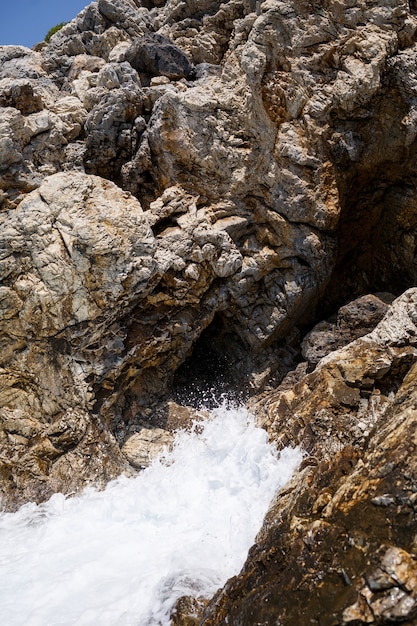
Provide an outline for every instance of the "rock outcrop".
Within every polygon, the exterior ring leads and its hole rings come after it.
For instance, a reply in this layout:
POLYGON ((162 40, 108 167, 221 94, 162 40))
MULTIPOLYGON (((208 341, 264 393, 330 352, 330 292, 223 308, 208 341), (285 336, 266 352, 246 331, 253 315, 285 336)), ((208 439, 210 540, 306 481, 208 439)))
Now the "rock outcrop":
POLYGON ((74 492, 88 484, 102 485, 120 473, 135 473, 172 442, 172 430, 189 425, 193 411, 168 400, 188 401, 191 390, 199 400, 212 386, 253 396, 250 406, 278 446, 300 444, 306 452, 305 462, 286 489, 277 494, 243 570, 206 606, 206 599, 180 599, 172 622, 176 624, 339 625, 417 623, 416 433, 417 303, 416 281, 417 3, 400 0, 302 2, 298 0, 203 0, 97 0, 45 42, 30 48, 0 45, 0 491, 3 508, 12 509, 29 500, 41 501, 56 491, 74 492))
POLYGON ((89 483, 103 484, 121 472, 133 473, 148 462, 150 449, 170 444, 169 432, 188 418, 186 409, 167 403, 173 397, 185 403, 194 380, 197 398, 212 385, 256 395, 251 405, 278 445, 299 442, 309 454, 303 470, 273 506, 244 570, 207 609, 203 623, 301 623, 293 608, 302 605, 308 623, 412 623, 415 603, 414 466, 415 291, 409 291, 391 306, 392 299, 416 284, 417 24, 415 3, 398 0, 304 2, 300 0, 251 1, 97 0, 43 44, 30 48, 0 45, 0 490, 3 507, 12 508, 29 499, 42 500, 55 491, 73 492, 89 483))
POLYGON ((280 446, 298 442, 307 452, 304 463, 287 487, 278 494, 267 515, 263 527, 240 575, 230 581, 207 608, 201 624, 207 626, 222 624, 357 624, 414 624, 417 611, 416 582, 417 565, 416 552, 417 417, 415 413, 417 360, 417 289, 412 289, 394 302, 390 310, 374 331, 322 359, 315 371, 309 374, 291 389, 266 393, 253 401, 252 408, 280 446))

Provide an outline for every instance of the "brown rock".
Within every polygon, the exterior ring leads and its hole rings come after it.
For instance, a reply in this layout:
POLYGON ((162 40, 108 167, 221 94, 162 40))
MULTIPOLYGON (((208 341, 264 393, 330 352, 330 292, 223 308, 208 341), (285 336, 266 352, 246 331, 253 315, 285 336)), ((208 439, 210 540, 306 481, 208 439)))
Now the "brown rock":
MULTIPOLYGON (((53 484, 50 463, 64 465, 70 459, 84 472, 100 470, 88 456, 97 444, 99 460, 110 459, 108 476, 125 465, 115 435, 122 444, 142 419, 148 420, 166 394, 179 367, 195 352, 198 359, 205 352, 199 371, 209 369, 253 391, 280 380, 298 358, 297 329, 315 322, 318 305, 331 309, 365 292, 391 291, 397 294, 415 283, 416 178, 415 8, 404 0, 367 3, 229 0, 179 3, 150 0, 144 7, 132 0, 101 0, 90 5, 36 51, 18 46, 0 46, 0 277, 0 363, 4 382, 0 394, 6 422, 12 415, 22 420, 21 432, 0 431, 9 456, 26 454, 36 436, 44 456, 29 455, 37 477, 50 485, 66 484, 63 474, 53 484), (167 73, 170 79, 143 87, 126 54, 148 38, 168 38, 181 58, 201 66, 194 72, 167 73), (83 435, 68 423, 63 436, 47 432, 72 409, 88 422, 83 435), (85 170, 113 180, 85 175, 85 170)), ((339 361, 318 370, 275 399, 265 399, 265 420, 274 432, 282 424, 269 409, 275 402, 293 434, 319 453, 318 439, 329 440, 329 458, 349 443, 356 453, 388 406, 413 358, 413 348, 405 342, 385 354, 376 335, 339 361), (311 412, 311 428, 303 423, 311 412)), ((356 338, 360 327, 351 330, 365 309, 346 309, 336 326, 331 347, 356 338)), ((316 334, 316 341, 304 343, 312 366, 327 352, 331 337, 316 334)), ((183 377, 189 386, 191 366, 183 377)), ((302 365, 293 377, 302 378, 302 365)))
POLYGON ((371 332, 387 311, 389 303, 395 298, 389 294, 363 296, 347 304, 339 309, 335 321, 319 322, 304 338, 301 345, 302 356, 307 360, 310 366, 314 366, 326 355, 358 338, 371 332))
POLYGON ((200 615, 207 604, 207 600, 201 597, 197 598, 190 596, 184 596, 177 601, 174 608, 171 613, 170 620, 171 626, 198 626, 200 619, 200 615))
POLYGON ((79 487, 95 478, 102 482, 120 472, 126 465, 111 434, 98 425, 91 412, 94 404, 94 390, 87 380, 97 367, 103 372, 101 355, 95 364, 92 350, 82 355, 86 335, 97 333, 104 321, 101 317, 111 311, 106 325, 110 334, 102 347, 107 351, 120 351, 113 319, 135 304, 135 286, 145 285, 153 271, 153 238, 138 202, 106 181, 79 173, 56 175, 46 180, 38 191, 23 201, 17 210, 2 214, 2 318, 0 322, 2 333, 0 411, 4 432, 27 438, 19 441, 3 440, 1 455, 5 473, 12 475, 11 481, 2 483, 5 503, 20 503, 22 497, 40 498, 57 490, 79 487), (76 458, 70 477, 62 478, 61 470, 52 466, 62 455, 76 458), (89 474, 94 464, 94 473, 101 461, 100 476, 89 474), (73 349, 80 355, 74 361, 70 355, 73 349), (120 212, 120 203, 130 209, 125 213, 120 212))
POLYGON ((173 435, 165 430, 158 428, 142 428, 139 432, 129 437, 122 447, 122 452, 125 456, 131 465, 138 469, 142 469, 150 465, 156 457, 172 447, 173 439, 173 435))
POLYGON ((416 481, 416 423, 414 407, 416 400, 416 290, 411 290, 394 302, 388 313, 372 333, 323 359, 314 372, 308 375, 290 391, 277 392, 271 404, 265 397, 252 405, 252 409, 266 411, 272 419, 272 434, 280 444, 299 442, 309 453, 299 471, 275 499, 241 574, 230 580, 205 611, 201 624, 251 623, 296 625, 313 622, 331 624, 391 624, 400 621, 414 624, 416 608, 415 511, 416 481), (343 381, 359 392, 359 401, 334 405, 335 381, 343 381), (368 404, 380 385, 384 387, 390 381, 389 396, 379 405, 368 404), (359 428, 361 420, 369 431, 363 439, 355 437, 353 423, 359 428), (345 377, 351 370, 352 363, 356 375, 345 377), (381 371, 382 355, 385 365, 381 371))

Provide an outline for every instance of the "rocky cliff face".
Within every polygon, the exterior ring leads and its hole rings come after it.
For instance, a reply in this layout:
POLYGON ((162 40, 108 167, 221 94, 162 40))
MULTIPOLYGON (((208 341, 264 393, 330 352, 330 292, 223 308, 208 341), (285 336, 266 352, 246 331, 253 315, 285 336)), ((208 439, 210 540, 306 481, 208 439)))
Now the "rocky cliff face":
POLYGON ((371 333, 324 357, 313 372, 303 377, 294 387, 265 393, 252 401, 252 408, 279 445, 298 442, 307 452, 304 463, 289 485, 276 496, 241 574, 230 581, 209 606, 201 623, 207 626, 217 624, 315 624, 338 625, 414 623, 417 611, 416 508, 416 357, 417 289, 412 289, 396 300, 384 318, 371 333))
MULTIPOLYGON (((300 587, 311 600, 323 579, 323 598, 341 570, 349 592, 337 597, 337 620, 347 621, 362 601, 373 607, 368 582, 371 570, 395 559, 413 564, 411 531, 397 537, 394 511, 387 528, 371 541, 364 529, 358 531, 372 547, 352 568, 336 552, 322 565, 317 547, 306 565, 303 545, 329 525, 326 542, 346 545, 355 540, 341 532, 349 511, 367 510, 378 527, 379 511, 392 511, 363 504, 364 495, 351 495, 348 507, 336 496, 379 469, 382 441, 388 465, 399 452, 403 435, 411 446, 414 348, 414 291, 388 309, 393 298, 415 284, 417 100, 415 3, 396 0, 365 2, 240 1, 98 0, 45 43, 32 50, 18 46, 0 46, 0 470, 3 505, 11 508, 28 499, 41 500, 57 490, 71 492, 90 482, 102 484, 122 471, 133 472, 147 455, 134 445, 143 430, 140 446, 166 436, 150 427, 172 428, 187 421, 187 412, 166 399, 186 399, 194 380, 196 393, 213 383, 227 389, 231 379, 244 395, 266 392, 252 401, 255 412, 279 445, 298 440, 316 461, 316 468, 305 468, 290 491, 275 505, 241 579, 230 585, 205 618, 208 625, 233 615, 234 623, 295 623, 283 594, 300 587), (260 579, 260 569, 273 579, 283 575, 282 600, 261 615, 253 607, 264 603, 255 593, 252 605, 242 603, 253 584, 271 595, 270 583, 260 579), (303 338, 312 324, 358 296, 374 293, 352 303, 303 338), (400 309, 406 335, 396 339, 400 309), (290 563, 299 563, 305 581, 290 569, 290 563), (323 504, 315 511, 311 493, 323 504), (329 354, 355 339, 350 347, 329 354)), ((305 611, 317 623, 336 610, 318 598, 305 611)), ((409 584, 403 581, 376 591, 396 589, 408 607, 415 601, 409 584)), ((386 483, 398 499, 403 486, 386 483)), ((405 475, 412 476, 413 466, 404 466, 405 475)))

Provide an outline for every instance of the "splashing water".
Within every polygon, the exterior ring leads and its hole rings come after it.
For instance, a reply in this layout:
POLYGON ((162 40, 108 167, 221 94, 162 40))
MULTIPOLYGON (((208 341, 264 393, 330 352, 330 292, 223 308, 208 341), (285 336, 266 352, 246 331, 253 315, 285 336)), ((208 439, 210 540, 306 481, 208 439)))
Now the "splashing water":
POLYGON ((279 456, 268 442, 266 432, 256 427, 245 409, 222 409, 214 410, 212 418, 192 433, 179 433, 173 450, 133 479, 119 478, 101 492, 89 488, 82 496, 71 498, 56 493, 46 504, 27 504, 15 513, 0 514, 0 623, 9 626, 61 626, 73 624, 80 626, 168 626, 170 612, 177 599, 183 595, 210 596, 241 568, 274 493, 288 480, 303 456, 298 449, 286 449, 279 456))

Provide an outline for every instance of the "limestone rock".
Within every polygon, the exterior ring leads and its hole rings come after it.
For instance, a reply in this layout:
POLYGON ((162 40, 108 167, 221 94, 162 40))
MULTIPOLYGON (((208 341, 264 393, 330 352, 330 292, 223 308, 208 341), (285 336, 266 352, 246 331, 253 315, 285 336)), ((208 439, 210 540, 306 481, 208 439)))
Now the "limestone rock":
POLYGON ((104 313, 116 314, 117 302, 128 303, 149 279, 153 271, 153 237, 142 211, 137 201, 115 187, 112 183, 80 173, 60 173, 45 180, 40 189, 24 200, 16 210, 1 215, 2 237, 1 248, 3 280, 7 279, 10 288, 22 302, 22 309, 13 321, 15 335, 24 338, 31 332, 39 338, 52 336, 73 323, 91 322, 104 313))
POLYGON ((176 43, 196 65, 204 62, 217 65, 221 63, 227 53, 229 46, 234 34, 240 32, 242 18, 254 8, 255 2, 230 1, 226 3, 219 3, 215 0, 204 0, 204 2, 194 0, 186 3, 178 2, 167 2, 161 7, 158 18, 160 26, 159 32, 173 39, 176 43))
MULTIPOLYGON (((84 484, 95 477, 88 472, 107 455, 109 459, 97 479, 116 475, 124 466, 118 447, 109 433, 101 432, 91 413, 95 393, 87 380, 97 368, 102 373, 122 350, 117 327, 112 324, 135 305, 139 293, 146 293, 146 286, 156 267, 153 258, 154 240, 139 203, 110 182, 80 173, 62 173, 49 178, 14 210, 0 214, 2 235, 1 244, 1 353, 2 381, 0 398, 6 449, 10 451, 10 436, 20 436, 16 451, 2 454, 3 463, 24 477, 14 486, 17 502, 25 492, 37 498, 43 493, 50 495, 53 483, 60 490, 68 488, 68 479, 59 481, 50 465, 70 449, 77 459, 79 472, 72 475, 73 483, 84 484), (96 362, 91 342, 101 327, 107 335, 102 345, 107 357, 101 351, 96 362), (99 434, 94 464, 90 462, 92 452, 84 458, 86 440, 93 440, 98 429, 99 434), (33 464, 39 465, 32 479, 28 467, 33 464), (69 420, 72 411, 83 416, 69 420), (48 463, 40 462, 46 456, 48 463)), ((5 482, 5 499, 12 496, 5 482)), ((59 466, 66 464, 61 458, 59 466)))
POLYGON ((130 464, 139 469, 147 467, 156 457, 172 447, 173 439, 173 435, 165 430, 158 428, 142 428, 139 432, 131 436, 125 443, 122 448, 122 452, 126 457, 130 464))
POLYGON ((230 580, 211 602, 199 623, 205 626, 228 623, 295 624, 328 621, 343 624, 369 624, 414 623, 416 607, 415 512, 416 486, 416 419, 414 407, 416 399, 416 329, 417 289, 412 289, 397 300, 374 331, 322 359, 314 372, 308 375, 290 391, 270 393, 251 405, 255 411, 267 412, 275 426, 270 427, 279 444, 298 442, 309 452, 300 469, 287 487, 277 494, 241 574, 230 580), (354 433, 363 430, 364 442, 354 433))
POLYGON ((42 58, 41 54, 23 46, 0 46, 0 79, 36 79, 43 78, 46 74, 42 66, 42 58))
POLYGON ((129 89, 125 88, 115 89, 106 94, 90 112, 86 120, 85 129, 87 136, 85 146, 84 164, 86 172, 96 174, 111 179, 117 179, 123 163, 129 160, 135 151, 138 139, 137 127, 135 127, 135 121, 142 114, 142 103, 143 99, 141 90, 131 85, 129 89))
MULTIPOLYGON (((209 346, 199 369, 217 370, 248 393, 277 384, 299 359, 301 330, 317 322, 317 310, 333 311, 360 295, 388 291, 398 295, 415 283, 416 179, 416 23, 414 3, 398 0, 367 3, 229 0, 169 1, 100 0, 92 3, 36 51, 19 46, 0 46, 0 276, 2 401, 7 417, 1 438, 25 455, 29 447, 41 462, 44 491, 21 481, 14 492, 40 494, 61 485, 53 471, 68 458, 79 465, 82 478, 112 475, 127 465, 120 448, 141 420, 150 420, 158 404, 166 400, 177 375, 189 388, 192 368, 177 372, 203 346, 209 346), (64 452, 46 430, 70 410, 79 411, 88 427, 64 452), (98 459, 111 458, 109 472, 86 460, 97 433, 98 459), (22 416, 22 431, 7 432, 16 415, 22 416)), ((316 440, 301 423, 309 409, 317 432, 329 434, 330 455, 349 442, 356 448, 364 444, 375 418, 383 414, 412 352, 410 345, 385 354, 376 336, 359 344, 375 357, 360 385, 362 355, 324 375, 328 349, 316 332, 303 342, 310 369, 321 359, 313 378, 304 378, 301 364, 293 377, 303 377, 296 395, 317 384, 323 394, 323 413, 316 393, 296 405, 288 387, 279 398, 300 415, 297 429, 288 409, 289 431, 314 449, 316 440), (346 429, 344 436, 332 425, 333 418, 346 429)), ((354 311, 347 311, 330 331, 337 345, 358 336, 354 311)), ((280 425, 266 406, 264 417, 274 434, 280 425)))
POLYGON ((67 140, 73 141, 78 138, 81 133, 87 118, 87 112, 78 98, 71 96, 63 96, 54 102, 50 110, 59 117, 63 125, 62 127, 62 131, 67 140))
POLYGON ((390 394, 395 393, 404 375, 414 361, 416 354, 415 325, 416 289, 411 289, 395 301, 382 320, 372 332, 329 354, 321 360, 315 370, 303 378, 292 388, 268 392, 250 402, 260 423, 268 428, 279 446, 298 443, 313 456, 329 458, 348 445, 359 448, 363 446, 379 419, 391 405, 390 394))
POLYGON ((29 138, 29 131, 24 132, 21 113, 15 109, 7 107, 3 111, 0 130, 1 134, 0 145, 0 170, 4 171, 22 161, 22 151, 25 140, 29 138))
POLYGON ((325 356, 331 352, 370 332, 383 317, 388 308, 388 304, 394 297, 389 294, 381 294, 381 298, 376 295, 366 295, 340 308, 335 321, 321 322, 312 329, 304 338, 301 345, 302 356, 307 360, 309 364, 314 366, 325 356))
POLYGON ((9 106, 19 110, 24 114, 28 114, 42 110, 43 104, 41 96, 34 92, 33 81, 22 79, 18 79, 11 81, 4 79, 1 82, 0 106, 5 108, 9 106))
MULTIPOLYGON (((337 262, 343 265, 344 243, 336 259, 339 215, 349 220, 348 191, 362 177, 372 178, 363 162, 377 169, 379 113, 383 114, 385 86, 382 76, 393 76, 389 100, 397 99, 400 111, 411 110, 397 122, 407 126, 407 139, 399 132, 381 141, 403 162, 400 152, 412 144, 412 48, 413 18, 400 0, 386 7, 328 8, 318 15, 314 6, 293 12, 293 3, 264 3, 257 15, 255 2, 168 3, 148 9, 128 0, 92 2, 79 16, 52 37, 50 44, 37 53, 16 46, 3 51, 5 66, 16 80, 29 80, 24 74, 24 65, 33 68, 31 84, 6 88, 3 103, 40 115, 24 122, 16 118, 12 133, 19 141, 7 140, 6 172, 3 181, 5 208, 19 203, 23 194, 39 185, 45 175, 74 168, 110 178, 136 195, 146 209, 169 188, 178 184, 210 213, 210 220, 222 229, 226 224, 243 263, 229 288, 230 304, 222 317, 233 332, 258 351, 287 333, 294 324, 308 322, 337 262), (141 90, 133 63, 143 73, 168 75, 174 82, 141 90), (55 101, 63 102, 68 92, 81 101, 81 106, 72 101, 72 117, 56 113, 55 101), (209 63, 218 70, 204 78, 192 72, 187 56, 195 63, 209 63), (155 65, 139 68, 148 45, 155 65), (181 66, 181 71, 160 68, 173 57, 181 66), (367 105, 376 115, 363 115, 367 105), (181 76, 199 80, 179 82, 181 76), (360 156, 366 149, 368 157, 362 162, 360 156)), ((411 239, 404 230, 402 217, 394 229, 406 250, 407 262, 392 258, 387 265, 413 272, 411 239)), ((360 248, 367 226, 355 237, 342 237, 360 248)), ((389 250, 386 239, 378 240, 372 250, 389 250)), ((338 299, 340 288, 332 290, 331 298, 338 299)), ((387 207, 387 220, 396 219, 387 207)), ((411 207, 404 193, 401 201, 411 207)))
POLYGON ((144 75, 155 76, 162 75, 174 80, 190 76, 192 70, 192 66, 186 55, 167 38, 156 33, 152 34, 136 39, 126 51, 124 57, 140 75, 144 75))
POLYGON ((98 5, 98 12, 118 28, 127 33, 132 38, 139 36, 145 32, 150 25, 150 21, 148 11, 146 8, 139 6, 133 0, 103 0, 99 0, 98 5))

